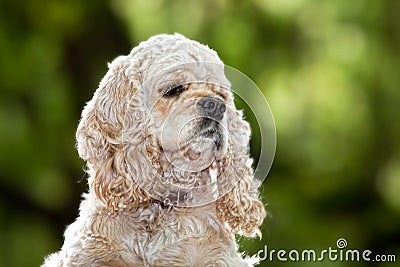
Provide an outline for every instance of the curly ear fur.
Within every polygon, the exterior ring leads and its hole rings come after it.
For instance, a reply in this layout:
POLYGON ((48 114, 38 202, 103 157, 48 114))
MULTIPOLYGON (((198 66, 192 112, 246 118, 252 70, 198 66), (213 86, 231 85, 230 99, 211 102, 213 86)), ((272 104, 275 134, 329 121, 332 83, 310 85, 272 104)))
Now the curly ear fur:
POLYGON ((259 184, 254 179, 252 166, 252 160, 249 156, 249 149, 250 127, 248 123, 242 119, 242 111, 237 111, 230 119, 227 132, 231 133, 230 138, 229 149, 236 152, 232 154, 233 158, 225 171, 226 175, 233 176, 227 178, 235 183, 232 189, 226 194, 217 200, 217 213, 221 220, 227 224, 234 233, 241 234, 247 237, 253 237, 257 235, 261 237, 261 233, 258 228, 262 223, 266 213, 263 203, 259 199, 258 188, 259 184))
POLYGON ((83 111, 76 135, 78 152, 81 158, 87 161, 89 177, 89 187, 106 206, 109 212, 125 208, 129 205, 142 203, 149 199, 140 188, 127 168, 125 153, 128 147, 143 142, 144 138, 142 132, 144 120, 140 103, 130 103, 129 99, 138 92, 137 85, 132 82, 127 74, 136 68, 133 57, 134 51, 130 55, 117 58, 109 65, 109 70, 102 80, 91 101, 88 102, 83 111), (129 144, 123 138, 125 129, 129 129, 129 144), (129 107, 129 116, 125 115, 129 107), (135 126, 129 125, 134 122, 135 126))

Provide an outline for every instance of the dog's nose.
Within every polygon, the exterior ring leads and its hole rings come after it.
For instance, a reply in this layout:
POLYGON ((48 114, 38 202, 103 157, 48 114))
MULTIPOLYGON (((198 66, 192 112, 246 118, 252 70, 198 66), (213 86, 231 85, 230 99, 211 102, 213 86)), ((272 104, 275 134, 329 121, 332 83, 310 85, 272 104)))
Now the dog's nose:
POLYGON ((198 110, 201 114, 202 115, 215 120, 222 120, 223 117, 226 110, 226 107, 223 101, 218 98, 210 96, 204 96, 197 101, 197 108, 198 110))

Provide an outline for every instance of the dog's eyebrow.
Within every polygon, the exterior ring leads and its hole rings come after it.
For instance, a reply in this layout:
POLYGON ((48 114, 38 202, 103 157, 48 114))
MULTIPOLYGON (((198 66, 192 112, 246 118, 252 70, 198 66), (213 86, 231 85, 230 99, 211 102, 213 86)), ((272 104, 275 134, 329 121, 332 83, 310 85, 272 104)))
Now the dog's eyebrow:
POLYGON ((221 92, 217 92, 216 94, 221 97, 224 101, 228 99, 227 98, 226 94, 221 92))
POLYGON ((186 86, 181 84, 178 85, 174 86, 173 86, 169 89, 164 92, 163 96, 166 97, 171 97, 179 95, 186 89, 186 86))
POLYGON ((172 88, 182 85, 185 87, 187 87, 190 83, 187 82, 182 79, 177 79, 175 80, 171 80, 164 82, 163 81, 161 85, 158 89, 158 93, 163 94, 172 88))

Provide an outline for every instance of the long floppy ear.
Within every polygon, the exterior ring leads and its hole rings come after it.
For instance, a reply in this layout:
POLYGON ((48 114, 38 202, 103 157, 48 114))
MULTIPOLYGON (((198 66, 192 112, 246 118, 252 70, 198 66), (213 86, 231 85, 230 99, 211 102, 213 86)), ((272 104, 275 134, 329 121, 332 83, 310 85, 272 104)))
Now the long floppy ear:
POLYGON ((242 111, 237 111, 231 119, 227 129, 230 134, 229 150, 232 158, 224 173, 232 177, 227 177, 236 183, 231 190, 217 201, 217 213, 221 220, 226 223, 233 232, 248 237, 253 237, 257 235, 261 237, 261 233, 258 228, 262 223, 266 215, 266 212, 263 204, 260 200, 258 190, 259 183, 254 179, 253 170, 251 166, 252 160, 249 156, 249 148, 250 128, 248 123, 242 119, 242 111))
POLYGON ((87 103, 82 113, 82 116, 76 134, 77 146, 80 157, 92 165, 101 165, 115 152, 116 148, 120 142, 122 130, 123 120, 121 120, 121 113, 125 108, 125 100, 127 92, 136 90, 129 81, 122 70, 126 68, 127 62, 124 62, 123 57, 115 59, 109 66, 109 69, 99 85, 99 87, 94 94, 92 99, 87 103))
MULTIPOLYGON (((144 192, 140 189, 127 169, 126 165, 125 158, 123 134, 126 127, 131 127, 127 121, 126 112, 129 104, 129 99, 137 92, 136 85, 132 81, 132 77, 128 77, 134 69, 132 55, 119 57, 109 64, 109 70, 102 80, 91 101, 88 102, 83 111, 76 135, 78 152, 81 158, 87 161, 89 177, 89 187, 95 194, 107 207, 110 212, 125 208, 127 205, 138 204, 138 200, 144 200, 143 196, 144 192)), ((141 137, 139 126, 138 133, 130 136, 141 137)), ((135 143, 141 142, 137 140, 129 140, 135 143)), ((135 116, 133 113, 129 116, 135 116)))

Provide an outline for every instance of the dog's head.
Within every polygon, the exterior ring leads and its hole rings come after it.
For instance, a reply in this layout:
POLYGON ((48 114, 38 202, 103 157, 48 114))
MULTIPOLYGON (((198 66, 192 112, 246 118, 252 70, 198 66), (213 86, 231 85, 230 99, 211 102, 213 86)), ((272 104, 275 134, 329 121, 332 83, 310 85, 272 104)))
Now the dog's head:
POLYGON ((165 205, 196 206, 215 202, 218 215, 232 230, 248 235, 253 235, 265 216, 264 207, 258 199, 257 188, 258 184, 253 180, 252 161, 248 155, 250 131, 248 123, 243 120, 242 113, 235 108, 229 82, 224 73, 224 65, 215 52, 207 47, 180 35, 176 34, 155 36, 135 47, 129 55, 118 57, 109 66, 109 70, 101 82, 92 99, 84 109, 77 133, 77 143, 80 156, 88 162, 90 190, 112 211, 137 207, 155 201, 163 201, 165 205))

